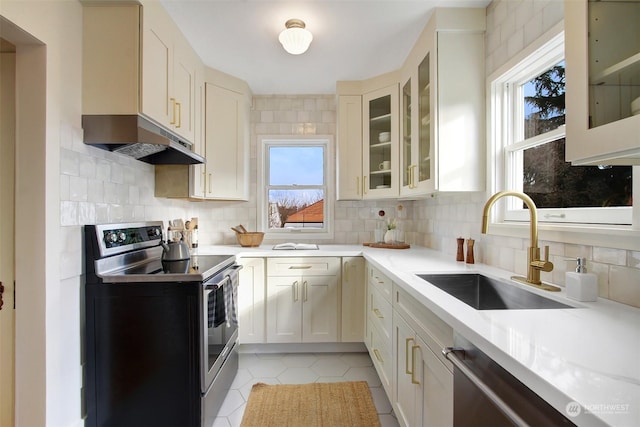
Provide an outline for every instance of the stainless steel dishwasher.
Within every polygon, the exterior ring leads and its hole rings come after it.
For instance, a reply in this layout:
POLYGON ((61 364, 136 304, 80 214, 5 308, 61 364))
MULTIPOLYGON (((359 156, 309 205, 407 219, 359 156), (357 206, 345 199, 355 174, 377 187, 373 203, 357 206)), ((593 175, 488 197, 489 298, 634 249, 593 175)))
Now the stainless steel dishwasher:
POLYGON ((443 354, 454 364, 454 427, 485 426, 489 427, 510 426, 573 426, 572 422, 512 375, 459 334, 455 334, 453 347, 443 349, 443 354))

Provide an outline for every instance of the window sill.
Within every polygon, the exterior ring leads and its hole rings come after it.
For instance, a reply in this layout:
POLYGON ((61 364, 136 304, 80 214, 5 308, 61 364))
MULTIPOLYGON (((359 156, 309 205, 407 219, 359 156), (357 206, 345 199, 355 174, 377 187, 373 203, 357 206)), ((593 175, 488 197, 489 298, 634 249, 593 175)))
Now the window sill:
MULTIPOLYGON (((538 225, 538 238, 542 241, 556 242, 612 248, 636 251, 640 250, 640 229, 635 229, 631 226, 620 226, 553 224, 542 224, 538 225)), ((491 223, 489 227, 489 234, 510 237, 530 238, 530 228, 528 223, 491 223)))

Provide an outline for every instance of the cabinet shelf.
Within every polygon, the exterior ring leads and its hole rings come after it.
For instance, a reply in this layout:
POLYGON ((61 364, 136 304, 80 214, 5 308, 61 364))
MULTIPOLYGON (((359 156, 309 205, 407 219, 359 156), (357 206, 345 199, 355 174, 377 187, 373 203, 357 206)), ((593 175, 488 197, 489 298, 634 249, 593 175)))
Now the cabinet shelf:
POLYGON ((371 175, 378 175, 391 174, 392 170, 390 169, 386 169, 388 170, 375 170, 370 172, 371 175))
POLYGON ((371 123, 376 123, 390 121, 391 119, 391 114, 387 114, 378 116, 374 117, 371 117, 370 120, 371 123))
POLYGON ((593 85, 617 85, 621 84, 626 85, 631 85, 631 76, 636 76, 640 74, 640 52, 606 68, 596 75, 592 76, 590 84, 593 85), (620 77, 624 80, 624 76, 628 76, 629 83, 620 83, 620 77))
POLYGON ((386 147, 390 147, 392 143, 390 141, 387 142, 371 144, 370 147, 370 148, 374 149, 378 149, 386 147))

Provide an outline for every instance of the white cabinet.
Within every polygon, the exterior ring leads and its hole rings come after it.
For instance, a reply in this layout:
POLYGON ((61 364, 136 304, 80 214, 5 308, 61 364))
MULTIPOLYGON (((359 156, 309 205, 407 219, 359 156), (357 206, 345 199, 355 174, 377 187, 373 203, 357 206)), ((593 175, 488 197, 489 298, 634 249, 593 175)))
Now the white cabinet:
POLYGON ((453 345, 453 329, 402 289, 394 285, 393 329, 394 381, 392 402, 400 424, 405 427, 422 426, 434 426, 453 425, 453 369, 450 363, 441 353, 441 348, 453 345))
POLYGON ((337 200, 358 200, 362 198, 363 187, 362 186, 362 95, 338 95, 338 102, 337 148, 337 200))
POLYGON ((392 305, 391 301, 392 287, 392 281, 371 264, 367 264, 367 299, 366 338, 365 342, 381 382, 390 400, 392 395, 393 383, 392 330, 392 305))
POLYGON ((207 162, 204 168, 204 185, 205 189, 204 198, 209 199, 232 200, 249 200, 249 117, 250 101, 245 93, 241 93, 207 82, 205 91, 206 95, 205 118, 205 156, 207 162))
POLYGON ((399 185, 398 170, 398 139, 399 131, 398 83, 396 71, 364 81, 338 82, 336 89, 338 96, 337 147, 337 200, 355 200, 397 197, 399 185))
POLYGON ((240 343, 246 344, 251 343, 264 343, 266 338, 265 331, 265 320, 266 316, 265 307, 266 296, 265 279, 265 258, 239 258, 238 263, 244 267, 239 272, 238 302, 239 336, 240 343))
POLYGON ((337 342, 339 331, 339 304, 340 258, 314 257, 305 258, 269 258, 267 262, 267 319, 267 343, 321 342, 337 342))
POLYGON ((424 196, 436 192, 483 191, 485 182, 485 132, 484 47, 485 9, 436 9, 409 55, 401 71, 401 121, 400 154, 401 180, 400 195, 404 197, 424 196))
POLYGON ((342 267, 341 332, 340 342, 363 342, 365 337, 365 319, 366 289, 365 262, 363 257, 342 257, 342 267))
POLYGON ((189 141, 193 141, 195 134, 195 118, 196 96, 195 74, 204 67, 200 60, 177 27, 159 2, 145 2, 142 11, 142 76, 141 80, 142 86, 141 109, 143 113, 189 141))
POLYGON ((565 0, 566 118, 566 160, 574 164, 597 165, 601 164, 620 165, 640 165, 640 104, 634 115, 631 102, 640 103, 640 13, 640 1, 607 1, 565 0))
POLYGON ((155 165, 155 193, 156 197, 185 198, 211 200, 249 200, 249 180, 250 141, 249 122, 251 95, 249 89, 245 82, 212 69, 206 68, 203 80, 196 79, 196 103, 202 106, 197 110, 202 113, 197 116, 196 125, 196 152, 206 158, 206 164, 192 165, 155 165))
POLYGON ((364 94, 362 99, 363 111, 363 198, 374 198, 397 197, 399 185, 398 174, 398 116, 399 112, 398 101, 398 83, 364 94))

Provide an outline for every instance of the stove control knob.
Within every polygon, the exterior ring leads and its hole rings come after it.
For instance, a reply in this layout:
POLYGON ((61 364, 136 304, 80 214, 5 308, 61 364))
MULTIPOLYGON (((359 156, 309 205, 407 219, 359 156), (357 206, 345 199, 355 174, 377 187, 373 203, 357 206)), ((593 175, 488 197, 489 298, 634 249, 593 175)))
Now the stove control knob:
POLYGON ((126 234, 122 231, 120 231, 117 236, 119 242, 124 242, 126 239, 126 234))
POLYGON ((118 236, 113 232, 109 232, 105 237, 105 241, 108 243, 116 243, 118 240, 118 236))

